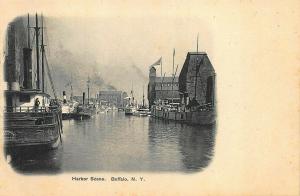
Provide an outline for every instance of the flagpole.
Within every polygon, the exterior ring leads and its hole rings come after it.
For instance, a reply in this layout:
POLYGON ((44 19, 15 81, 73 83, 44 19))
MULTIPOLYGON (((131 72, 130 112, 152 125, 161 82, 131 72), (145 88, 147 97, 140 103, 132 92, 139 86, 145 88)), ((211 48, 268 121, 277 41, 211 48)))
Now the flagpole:
POLYGON ((199 32, 197 35, 197 54, 198 52, 198 42, 199 32))
POLYGON ((161 96, 162 94, 162 84, 163 86, 162 82, 163 84, 162 71, 162 57, 161 60, 161 96))
POLYGON ((176 70, 174 74, 173 73, 172 84, 172 105, 173 103, 173 96, 174 98, 173 94, 174 96, 174 90, 173 85, 174 87, 174 82, 175 76, 177 72, 178 64, 177 65, 176 70))
POLYGON ((175 49, 174 47, 173 54, 173 66, 172 75, 174 75, 174 61, 175 53, 175 49))
POLYGON ((161 60, 160 64, 161 62, 161 78, 162 76, 162 57, 161 60))

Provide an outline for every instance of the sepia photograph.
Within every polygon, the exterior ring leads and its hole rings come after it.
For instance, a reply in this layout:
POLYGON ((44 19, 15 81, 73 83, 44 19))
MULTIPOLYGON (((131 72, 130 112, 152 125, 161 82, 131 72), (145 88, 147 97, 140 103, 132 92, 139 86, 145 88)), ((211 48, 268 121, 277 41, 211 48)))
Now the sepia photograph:
MULTIPOLYGON (((180 48, 178 53, 172 46, 176 44, 178 37, 174 38, 165 48, 145 47, 146 51, 134 51, 143 42, 149 43, 162 33, 142 32, 146 28, 151 28, 152 24, 144 24, 140 30, 129 30, 121 27, 129 21, 123 20, 90 20, 50 18, 36 13, 17 17, 7 25, 4 56, 5 95, 4 128, 6 161, 18 172, 29 173, 84 171, 142 171, 161 172, 165 171, 182 172, 198 172, 207 166, 213 157, 216 128, 216 100, 215 91, 216 73, 207 53, 199 45, 199 33, 195 32, 194 40, 187 41, 192 45, 188 48, 180 48), (130 36, 132 40, 124 39, 123 34, 130 36), (118 32, 110 30, 120 28, 118 32), (142 35, 138 39, 133 35, 142 35), (167 57, 161 55, 170 53, 167 57)), ((164 29, 164 24, 158 23, 165 32, 176 28, 176 24, 164 29)), ((138 18, 129 22, 135 25, 142 22, 138 18)))
POLYGON ((60 0, 2 0, 0 4, 0 63, 2 67, 0 74, 0 126, 2 131, 0 138, 0 195, 208 195, 300 195, 300 169, 299 161, 300 139, 300 98, 299 78, 300 52, 300 2, 296 1, 218 0, 208 1, 148 0, 144 1, 130 0, 60 0))

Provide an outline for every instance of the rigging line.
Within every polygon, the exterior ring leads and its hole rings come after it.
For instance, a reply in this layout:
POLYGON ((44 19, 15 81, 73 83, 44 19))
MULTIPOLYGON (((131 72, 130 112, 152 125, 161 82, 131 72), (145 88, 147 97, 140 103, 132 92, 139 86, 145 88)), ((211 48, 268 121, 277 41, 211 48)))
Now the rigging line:
POLYGON ((35 41, 35 33, 33 33, 33 38, 32 39, 31 46, 33 46, 33 44, 35 41))
MULTIPOLYGON (((48 35, 47 31, 44 31, 45 37, 46 37, 45 41, 47 46, 48 46, 47 54, 50 58, 50 47, 49 42, 48 35)), ((44 28, 46 29, 47 24, 46 21, 47 21, 45 16, 44 21, 44 28)))
POLYGON ((55 98, 57 101, 57 96, 54 85, 51 74, 51 71, 49 67, 47 58, 45 55, 45 60, 47 69, 48 71, 47 70, 48 79, 49 77, 51 87, 55 98))

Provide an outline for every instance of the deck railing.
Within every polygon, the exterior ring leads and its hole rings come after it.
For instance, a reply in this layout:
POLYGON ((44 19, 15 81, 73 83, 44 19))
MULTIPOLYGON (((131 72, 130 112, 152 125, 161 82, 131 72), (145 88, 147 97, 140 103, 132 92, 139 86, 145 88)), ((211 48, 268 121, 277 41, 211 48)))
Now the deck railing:
POLYGON ((4 108, 4 112, 11 113, 29 113, 44 113, 57 112, 61 109, 60 108, 59 106, 48 106, 50 107, 41 106, 37 107, 33 106, 7 106, 4 108))

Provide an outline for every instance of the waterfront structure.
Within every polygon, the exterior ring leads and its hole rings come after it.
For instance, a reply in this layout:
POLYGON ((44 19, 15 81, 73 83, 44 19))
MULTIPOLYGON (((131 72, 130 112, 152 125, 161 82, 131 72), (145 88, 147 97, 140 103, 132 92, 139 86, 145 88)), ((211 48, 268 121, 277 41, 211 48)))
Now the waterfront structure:
MULTIPOLYGON (((151 108, 151 112, 152 116, 166 120, 173 120, 178 121, 185 122, 189 124, 202 124, 200 125, 214 124, 216 120, 215 105, 215 72, 213 67, 206 53, 202 52, 189 52, 187 56, 181 71, 178 79, 179 85, 178 92, 180 96, 180 100, 179 104, 173 105, 169 101, 163 102, 158 102, 154 100, 151 108)), ((149 97, 151 98, 151 94, 149 97)))
POLYGON ((179 89, 178 77, 169 76, 167 77, 157 77, 156 73, 156 69, 154 66, 150 68, 149 73, 148 95, 149 107, 150 109, 156 100, 157 101, 167 100, 170 102, 175 102, 173 103, 179 102, 180 98, 178 89, 179 89))
POLYGON ((128 97, 127 93, 122 91, 110 90, 102 90, 104 91, 99 91, 97 98, 98 102, 99 102, 107 106, 113 106, 120 107, 124 107, 126 103, 125 104, 126 100, 124 98, 128 97))
POLYGON ((192 107, 198 107, 208 105, 214 105, 215 101, 215 71, 206 53, 204 52, 189 52, 184 63, 181 71, 179 77, 179 87, 180 97, 181 103, 184 108, 191 106, 192 107))

